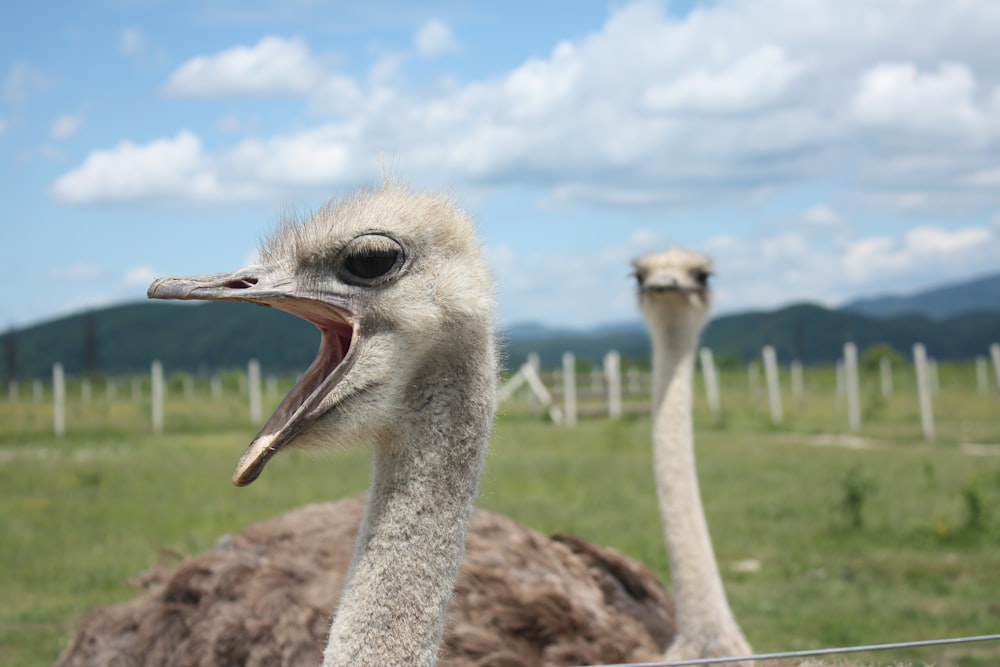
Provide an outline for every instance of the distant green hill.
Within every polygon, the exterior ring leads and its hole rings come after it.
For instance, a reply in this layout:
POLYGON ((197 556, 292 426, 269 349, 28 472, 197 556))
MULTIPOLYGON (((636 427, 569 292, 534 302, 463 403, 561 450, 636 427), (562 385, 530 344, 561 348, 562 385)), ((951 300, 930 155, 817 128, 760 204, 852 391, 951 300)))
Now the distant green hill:
MULTIPOLYGON (((119 306, 66 317, 0 336, 0 378, 10 378, 11 362, 17 378, 48 377, 53 363, 60 361, 69 375, 89 371, 112 374, 148 371, 151 360, 160 359, 168 373, 182 370, 201 374, 218 368, 240 368, 251 358, 257 358, 268 373, 291 373, 303 371, 314 357, 320 336, 311 324, 272 309, 233 303, 180 304, 151 302, 119 306)), ((914 342, 923 342, 931 355, 941 359, 969 358, 986 353, 990 344, 1000 340, 1000 313, 980 312, 939 320, 920 315, 880 319, 803 303, 772 311, 719 316, 710 322, 702 339, 722 363, 757 359, 764 344, 774 345, 783 363, 796 358, 806 363, 828 363, 840 357, 844 341, 853 340, 862 350, 877 343, 887 343, 908 358, 914 342)), ((506 367, 517 367, 531 351, 539 354, 544 367, 558 366, 564 351, 572 351, 578 359, 598 364, 609 349, 616 349, 627 359, 646 361, 650 352, 645 326, 637 320, 586 330, 553 329, 535 325, 512 327, 502 338, 506 367)))
MULTIPOLYGON (((878 343, 887 343, 909 359, 914 342, 923 342, 931 355, 941 359, 961 359, 986 354, 991 343, 1000 341, 1000 312, 967 314, 939 321, 922 315, 911 315, 893 318, 875 318, 849 312, 828 309, 812 304, 797 304, 776 310, 726 315, 711 319, 702 337, 702 343, 711 348, 719 362, 741 362, 760 357, 761 347, 769 344, 774 346, 782 363, 797 359, 807 364, 830 363, 842 356, 844 343, 853 340, 861 350, 878 343)), ((638 322, 583 332, 554 331, 546 336, 536 331, 531 338, 510 337, 506 344, 509 366, 520 364, 529 352, 539 353, 544 368, 559 365, 562 353, 567 350, 596 364, 609 349, 617 349, 626 359, 649 359, 650 349, 645 327, 638 322)))
POLYGON ((1000 274, 994 274, 963 282, 938 287, 908 295, 893 295, 857 300, 845 305, 842 309, 874 317, 895 317, 908 314, 920 314, 938 319, 979 312, 1000 312, 1000 274))

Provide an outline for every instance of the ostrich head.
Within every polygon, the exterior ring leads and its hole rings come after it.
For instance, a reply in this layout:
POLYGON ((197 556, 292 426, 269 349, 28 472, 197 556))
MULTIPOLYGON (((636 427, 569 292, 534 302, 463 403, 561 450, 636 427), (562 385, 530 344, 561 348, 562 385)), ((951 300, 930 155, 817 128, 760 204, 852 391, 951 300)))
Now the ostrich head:
POLYGON ((639 307, 651 325, 665 321, 684 323, 698 331, 707 317, 711 304, 711 291, 708 283, 712 272, 712 262, 708 255, 676 248, 664 252, 647 254, 633 261, 634 274, 638 282, 639 307))
POLYGON ((242 301, 281 309, 311 322, 322 332, 318 355, 253 440, 232 476, 234 484, 245 485, 255 480, 271 457, 284 447, 354 442, 362 438, 378 441, 406 423, 404 392, 418 384, 422 374, 471 358, 490 373, 495 371, 492 335, 493 287, 470 219, 445 198, 415 193, 397 184, 387 184, 374 191, 360 193, 344 201, 328 203, 303 222, 287 222, 262 244, 259 263, 233 272, 186 278, 157 279, 148 289, 149 298, 242 301))

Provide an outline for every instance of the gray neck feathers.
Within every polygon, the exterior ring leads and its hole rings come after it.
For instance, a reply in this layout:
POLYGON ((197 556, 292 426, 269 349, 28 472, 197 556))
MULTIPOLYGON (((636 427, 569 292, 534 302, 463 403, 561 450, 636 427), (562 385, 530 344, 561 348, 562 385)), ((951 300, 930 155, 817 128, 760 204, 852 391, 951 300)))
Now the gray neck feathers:
POLYGON ((485 454, 494 408, 496 363, 491 339, 484 334, 489 343, 463 357, 452 350, 438 357, 444 365, 431 370, 408 384, 394 435, 375 445, 373 480, 366 513, 324 658, 324 666, 435 666, 446 612, 464 553, 465 539, 485 454))
POLYGON ((716 562, 700 496, 693 443, 692 410, 692 388, 700 321, 680 319, 650 321, 653 342, 654 368, 653 458, 662 521, 670 560, 671 576, 677 608, 678 636, 682 637, 703 632, 706 628, 735 623, 730 612, 716 562))

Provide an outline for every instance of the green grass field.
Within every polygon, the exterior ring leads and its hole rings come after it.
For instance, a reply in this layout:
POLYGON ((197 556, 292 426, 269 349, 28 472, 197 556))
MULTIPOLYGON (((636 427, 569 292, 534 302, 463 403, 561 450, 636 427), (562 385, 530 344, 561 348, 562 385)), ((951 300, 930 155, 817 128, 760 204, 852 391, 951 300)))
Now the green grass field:
MULTIPOLYGON (((895 397, 882 399, 872 378, 863 382, 864 422, 858 439, 846 439, 846 418, 834 395, 832 369, 808 372, 806 401, 799 406, 785 397, 785 425, 772 426, 762 397, 747 392, 745 372, 723 377, 723 419, 712 425, 700 400, 696 408, 699 472, 710 526, 732 606, 755 650, 772 651, 994 633, 1000 628, 1000 397, 976 392, 967 366, 941 367, 941 393, 935 397, 938 438, 924 443, 911 388, 900 378, 895 397)), ((234 464, 253 434, 242 399, 184 399, 176 392, 167 405, 166 434, 148 434, 148 403, 105 399, 97 389, 87 405, 75 399, 67 406, 67 436, 59 440, 51 435, 51 407, 43 403, 0 401, 0 509, 4 514, 0 551, 0 665, 51 665, 82 614, 92 607, 132 597, 125 583, 165 554, 192 554, 211 547, 219 536, 302 504, 360 492, 368 485, 369 459, 365 450, 280 454, 254 485, 239 490, 228 483, 234 464)), ((589 419, 570 431, 527 414, 517 399, 505 406, 497 422, 479 504, 546 532, 571 532, 616 548, 647 563, 669 581, 653 490, 647 418, 589 419)), ((1000 665, 1000 645, 993 643, 860 656, 874 664, 904 661, 967 666, 1000 665)))

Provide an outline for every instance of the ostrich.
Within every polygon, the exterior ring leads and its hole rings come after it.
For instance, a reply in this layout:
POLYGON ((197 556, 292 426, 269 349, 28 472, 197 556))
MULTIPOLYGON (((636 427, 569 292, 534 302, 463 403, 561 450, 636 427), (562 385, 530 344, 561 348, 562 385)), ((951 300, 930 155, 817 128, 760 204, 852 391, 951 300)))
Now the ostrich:
POLYGON ((394 182, 324 206, 303 223, 286 223, 261 247, 261 264, 230 273, 153 282, 150 298, 243 301, 277 308, 311 321, 323 334, 316 359, 261 429, 238 464, 232 481, 239 486, 253 482, 276 453, 289 446, 328 447, 365 440, 373 449, 373 483, 366 497, 310 506, 255 525, 169 570, 155 567, 140 580, 147 593, 134 600, 96 610, 84 621, 58 665, 217 665, 228 664, 419 665, 533 666, 647 661, 660 656, 673 635, 672 600, 648 567, 570 535, 547 538, 502 516, 472 509, 494 411, 497 364, 494 342, 492 286, 470 218, 441 196, 416 193, 394 182))
POLYGON ((676 636, 666 652, 666 659, 673 660, 749 655, 751 650, 730 609, 716 561, 700 497, 693 445, 692 418, 692 384, 698 340, 710 308, 711 296, 708 281, 712 268, 710 257, 676 248, 666 252, 650 254, 635 260, 634 267, 638 283, 639 305, 649 328, 653 351, 653 455, 660 510, 669 558, 676 609, 676 636))

